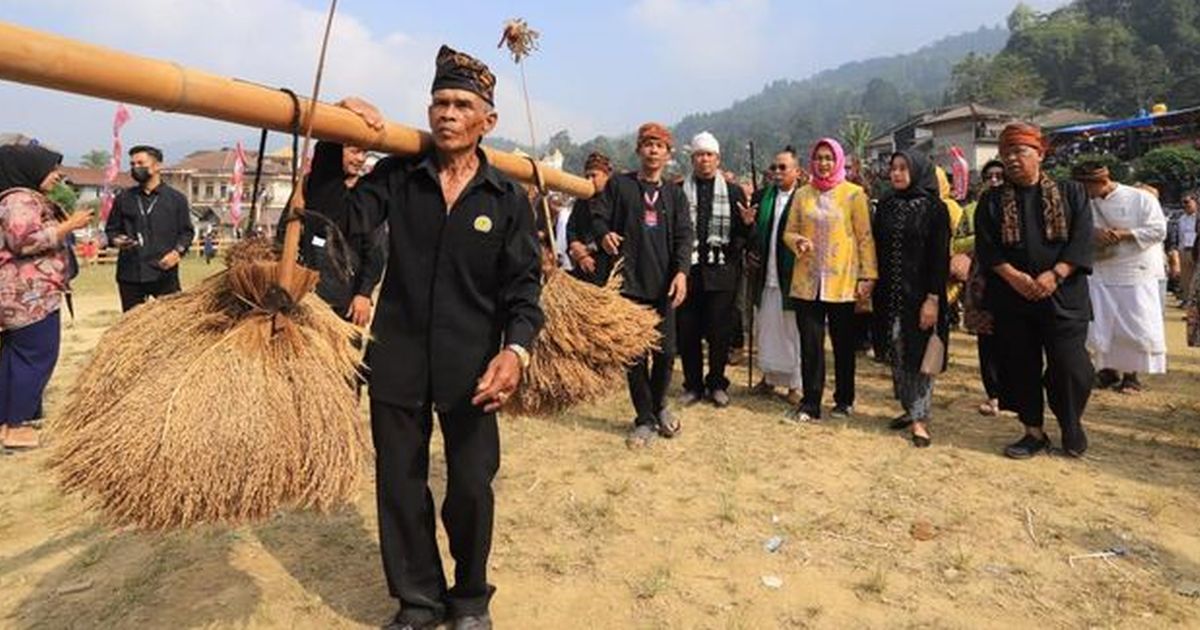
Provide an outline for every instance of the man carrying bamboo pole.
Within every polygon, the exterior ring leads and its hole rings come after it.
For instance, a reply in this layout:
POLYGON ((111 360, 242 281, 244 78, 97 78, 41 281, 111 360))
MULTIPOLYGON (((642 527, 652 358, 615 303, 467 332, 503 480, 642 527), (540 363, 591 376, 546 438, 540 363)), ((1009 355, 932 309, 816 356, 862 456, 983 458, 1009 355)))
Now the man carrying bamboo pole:
MULTIPOLYGON (((496 412, 517 389, 534 340, 541 327, 539 250, 535 237, 532 211, 523 189, 493 168, 478 143, 498 122, 493 106, 494 76, 482 62, 444 46, 439 52, 428 113, 434 149, 413 158, 387 157, 356 185, 351 201, 352 234, 365 237, 386 221, 389 229, 388 262, 368 352, 372 431, 376 454, 377 495, 382 556, 390 592, 402 605, 389 628, 434 628, 448 618, 456 629, 490 629, 488 604, 494 590, 486 576, 495 511, 491 483, 500 463, 496 412), (442 515, 455 565, 455 582, 448 590, 437 545, 434 503, 428 484, 429 444, 435 410, 444 436, 448 475, 442 515)), ((384 119, 374 107, 357 98, 340 103, 380 129, 384 119)), ((342 178, 340 171, 312 174, 314 178, 342 178)))

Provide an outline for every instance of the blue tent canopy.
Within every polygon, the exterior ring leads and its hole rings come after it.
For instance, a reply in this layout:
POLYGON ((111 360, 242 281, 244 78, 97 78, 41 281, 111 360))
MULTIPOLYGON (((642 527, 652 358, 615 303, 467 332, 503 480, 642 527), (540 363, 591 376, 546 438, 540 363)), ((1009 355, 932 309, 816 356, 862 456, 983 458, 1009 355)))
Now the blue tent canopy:
POLYGON ((1153 126, 1156 116, 1144 115, 1121 120, 1097 122, 1071 126, 1055 130, 1050 133, 1059 134, 1100 133, 1153 126))

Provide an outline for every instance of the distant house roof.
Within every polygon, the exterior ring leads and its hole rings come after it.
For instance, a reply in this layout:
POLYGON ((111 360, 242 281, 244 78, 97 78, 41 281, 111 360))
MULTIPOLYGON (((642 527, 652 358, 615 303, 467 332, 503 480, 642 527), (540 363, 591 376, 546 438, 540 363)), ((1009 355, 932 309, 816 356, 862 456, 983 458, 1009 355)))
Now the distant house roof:
MULTIPOLYGON (((105 170, 82 167, 62 166, 61 170, 66 177, 68 184, 73 186, 102 188, 105 183, 105 170)), ((133 187, 136 183, 128 173, 119 172, 114 185, 121 188, 133 187)))
MULTIPOLYGON (((232 173, 234 169, 235 157, 235 150, 228 148, 216 150, 205 150, 193 152, 180 161, 167 167, 166 170, 174 172, 183 171, 214 173, 232 173)), ((269 154, 263 164, 263 173, 272 175, 277 174, 285 174, 290 172, 290 165, 286 159, 281 159, 269 154)), ((257 152, 247 151, 245 155, 247 160, 246 171, 251 174, 257 167, 257 152)))
POLYGON ((1045 111, 1033 117, 1030 122, 1046 129, 1055 129, 1063 127, 1104 121, 1109 120, 1105 116, 1076 109, 1065 108, 1045 111))
POLYGON ((975 120, 1000 120, 1013 119, 1017 117, 1014 113, 974 103, 968 103, 953 107, 923 122, 922 126, 934 125, 966 119, 975 120))

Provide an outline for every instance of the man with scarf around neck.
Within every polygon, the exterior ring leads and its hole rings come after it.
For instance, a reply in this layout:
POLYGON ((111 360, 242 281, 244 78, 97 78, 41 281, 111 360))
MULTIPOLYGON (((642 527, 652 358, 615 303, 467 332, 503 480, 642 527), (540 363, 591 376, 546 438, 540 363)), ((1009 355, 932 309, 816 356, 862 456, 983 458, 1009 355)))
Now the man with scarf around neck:
POLYGON ((670 159, 673 139, 669 130, 659 123, 646 123, 639 128, 637 136, 638 171, 614 175, 597 198, 593 218, 593 233, 599 237, 606 259, 602 264, 610 267, 621 259, 622 295, 634 302, 654 308, 661 319, 658 329, 662 336, 660 348, 627 369, 629 391, 635 411, 634 426, 627 438, 629 448, 645 447, 658 435, 669 438, 677 434, 682 426, 666 406, 666 395, 672 374, 676 344, 675 312, 686 299, 689 292, 687 272, 692 263, 693 228, 686 198, 678 185, 664 180, 664 171, 670 159))
POLYGON ((975 213, 976 254, 980 268, 986 270, 984 306, 993 316, 995 341, 1002 370, 1000 407, 1015 411, 1025 428, 1025 435, 1003 451, 1011 458, 1026 459, 1048 449, 1052 442, 1043 430, 1045 402, 1042 389, 1061 428, 1062 449, 1070 456, 1082 456, 1088 445, 1081 419, 1091 392, 1094 370, 1085 345, 1092 310, 1087 281, 1093 262, 1093 219, 1083 187, 1076 182, 1056 182, 1040 169, 1046 146, 1039 127, 1017 122, 1006 127, 1000 137, 1000 155, 1006 169, 1007 183, 984 192, 975 213))
POLYGON ((130 149, 131 176, 138 184, 117 194, 105 226, 108 242, 120 250, 116 271, 122 310, 127 311, 153 297, 159 297, 179 292, 181 288, 178 266, 195 235, 187 200, 182 193, 161 181, 163 153, 155 147, 139 145, 130 149))
POLYGON ((1162 244, 1166 235, 1167 220, 1156 197, 1151 193, 1112 180, 1107 166, 1094 162, 1086 162, 1075 166, 1073 178, 1084 184, 1089 197, 1095 225, 1096 258, 1092 275, 1089 279, 1089 291, 1095 316, 1089 326, 1088 347, 1098 368, 1096 387, 1106 388, 1115 386, 1121 393, 1134 394, 1142 389, 1137 373, 1161 374, 1166 372, 1167 358, 1162 296, 1159 281, 1165 278, 1165 264, 1162 244))
POLYGON ((740 277, 742 253, 749 233, 749 224, 741 214, 747 207, 747 200, 741 188, 728 182, 720 171, 720 149, 718 141, 711 133, 703 132, 693 138, 691 145, 692 176, 684 181, 683 188, 692 222, 695 228, 688 280, 688 298, 681 307, 677 316, 679 352, 683 366, 684 382, 680 402, 685 407, 707 398, 720 409, 729 405, 728 390, 730 383, 725 374, 736 310, 737 285, 740 277), (704 374, 703 346, 707 343, 709 374, 704 374))
POLYGON ((800 405, 802 380, 799 333, 793 312, 795 306, 788 294, 795 257, 784 241, 783 232, 787 222, 792 197, 801 184, 802 171, 794 148, 788 146, 775 156, 769 168, 770 182, 761 192, 745 218, 753 221, 754 232, 749 244, 748 265, 753 271, 750 277, 750 299, 758 306, 754 323, 757 359, 763 377, 753 390, 760 395, 772 395, 776 387, 787 388, 787 402, 794 407, 800 405))
MULTIPOLYGON (((494 515, 492 481, 499 467, 500 451, 496 413, 517 389, 544 316, 539 304, 541 272, 532 211, 524 189, 491 166, 478 143, 498 122, 493 106, 494 76, 481 61, 443 46, 438 55, 428 114, 433 146, 425 153, 410 158, 386 157, 355 186, 350 202, 352 237, 366 237, 387 221, 389 249, 386 272, 368 350, 371 425, 376 455, 376 477, 381 549, 389 590, 402 604, 389 629, 435 628, 448 618, 456 630, 491 628, 488 604, 495 589, 486 581, 494 515), (442 517, 454 562, 454 586, 448 589, 438 548, 433 497, 428 485, 429 447, 435 410, 445 442, 447 481, 442 517)), ((385 121, 374 107, 356 98, 341 102, 377 130, 385 121)))

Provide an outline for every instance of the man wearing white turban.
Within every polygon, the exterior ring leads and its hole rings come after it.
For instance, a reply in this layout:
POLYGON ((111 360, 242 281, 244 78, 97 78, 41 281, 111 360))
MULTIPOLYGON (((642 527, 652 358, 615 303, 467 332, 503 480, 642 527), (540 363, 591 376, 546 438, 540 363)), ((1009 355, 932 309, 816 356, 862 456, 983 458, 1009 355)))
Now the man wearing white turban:
POLYGON ((690 145, 693 174, 682 184, 696 232, 690 270, 688 297, 679 310, 677 320, 678 348, 684 370, 684 391, 680 402, 686 406, 706 398, 718 407, 726 407, 730 401, 728 393, 729 382, 725 374, 735 310, 736 295, 743 249, 749 237, 749 228, 738 213, 748 202, 741 188, 727 184, 720 171, 720 145, 709 131, 695 135, 690 145), (707 342, 709 370, 705 376, 702 342, 707 342))

